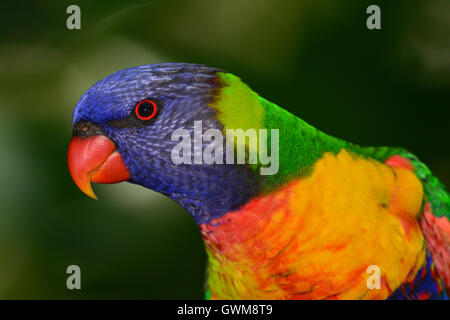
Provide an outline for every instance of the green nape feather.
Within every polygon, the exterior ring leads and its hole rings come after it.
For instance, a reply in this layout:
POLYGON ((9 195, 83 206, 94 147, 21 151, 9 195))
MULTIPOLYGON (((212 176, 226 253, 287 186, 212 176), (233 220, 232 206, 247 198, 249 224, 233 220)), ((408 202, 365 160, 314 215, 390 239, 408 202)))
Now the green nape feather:
MULTIPOLYGON (((309 172, 313 164, 327 151, 338 153, 343 147, 361 155, 362 151, 360 147, 339 139, 327 135, 275 104, 266 100, 253 91, 235 75, 228 73, 219 73, 223 88, 221 96, 210 106, 218 111, 217 119, 223 124, 224 130, 231 129, 267 129, 268 136, 267 145, 270 154, 271 151, 271 129, 279 129, 279 172, 275 175, 265 176, 262 185, 262 192, 268 192, 298 176, 303 176, 309 172)), ((253 167, 258 170, 259 165, 253 167)))
MULTIPOLYGON (((270 129, 279 129, 279 171, 276 175, 264 176, 263 192, 268 192, 300 176, 306 176, 312 171, 314 163, 326 152, 332 152, 336 154, 343 148, 356 154, 383 162, 391 156, 399 155, 409 159, 416 169, 416 173, 423 183, 425 195, 430 202, 433 209, 433 214, 439 217, 444 216, 450 219, 450 197, 445 188, 426 166, 415 156, 403 148, 387 147, 362 147, 325 134, 294 115, 273 103, 261 97, 251 89, 235 75, 228 73, 218 73, 223 86, 222 95, 211 107, 215 108, 218 112, 217 118, 223 125, 225 129, 268 129, 268 150, 271 151, 270 140, 270 129)), ((252 167, 257 170, 259 165, 252 167)))

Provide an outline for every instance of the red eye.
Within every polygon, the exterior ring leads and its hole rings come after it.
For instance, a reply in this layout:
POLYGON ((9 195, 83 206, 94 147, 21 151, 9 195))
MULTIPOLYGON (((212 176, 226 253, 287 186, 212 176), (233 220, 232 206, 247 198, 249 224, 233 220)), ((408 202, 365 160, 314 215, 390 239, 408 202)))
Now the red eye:
POLYGON ((135 108, 135 112, 138 118, 142 120, 149 120, 153 118, 156 114, 158 110, 155 102, 151 100, 148 99, 140 101, 135 108))

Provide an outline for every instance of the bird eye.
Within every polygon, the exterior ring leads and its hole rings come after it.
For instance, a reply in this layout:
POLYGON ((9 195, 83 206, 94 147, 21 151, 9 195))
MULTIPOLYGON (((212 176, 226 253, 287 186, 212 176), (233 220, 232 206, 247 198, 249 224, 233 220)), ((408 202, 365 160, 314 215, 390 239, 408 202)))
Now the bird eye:
POLYGON ((158 109, 156 103, 150 99, 146 99, 141 101, 136 105, 135 110, 136 115, 139 119, 144 120, 149 120, 153 118, 157 113, 158 109))

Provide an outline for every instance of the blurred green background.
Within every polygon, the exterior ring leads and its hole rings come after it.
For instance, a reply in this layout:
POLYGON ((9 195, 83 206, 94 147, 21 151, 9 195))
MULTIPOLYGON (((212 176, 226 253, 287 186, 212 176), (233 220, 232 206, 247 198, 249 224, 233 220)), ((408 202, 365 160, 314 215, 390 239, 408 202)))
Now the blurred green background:
POLYGON ((177 204, 154 192, 129 184, 94 187, 100 200, 94 201, 85 196, 76 188, 69 175, 66 163, 66 149, 71 136, 71 115, 77 100, 93 83, 122 68, 161 62, 195 62, 223 68, 238 75, 257 92, 327 133, 364 145, 395 145, 407 147, 425 161, 444 184, 450 185, 449 117, 450 89, 450 6, 449 0, 397 1, 270 0, 110 1, 55 1, 10 1, 0 6, 0 298, 101 298, 117 298, 194 299, 203 297, 205 255, 199 232, 192 218, 177 204), (80 265, 82 272, 82 290, 69 291, 66 287, 66 267, 72 264, 80 265), (382 30, 369 31, 366 27, 366 7, 378 3, 382 12, 382 30), (81 8, 82 29, 71 31, 66 28, 66 9, 69 4, 78 4, 81 8))

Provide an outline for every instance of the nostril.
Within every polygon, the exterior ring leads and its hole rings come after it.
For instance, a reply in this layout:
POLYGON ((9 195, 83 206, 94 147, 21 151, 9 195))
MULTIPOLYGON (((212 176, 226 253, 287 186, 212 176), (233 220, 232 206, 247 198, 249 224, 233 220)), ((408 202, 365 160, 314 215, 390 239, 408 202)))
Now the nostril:
POLYGON ((73 135, 84 137, 103 134, 101 128, 97 125, 93 123, 86 121, 81 121, 74 125, 73 130, 73 135))

